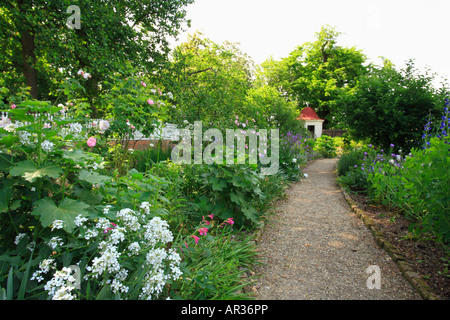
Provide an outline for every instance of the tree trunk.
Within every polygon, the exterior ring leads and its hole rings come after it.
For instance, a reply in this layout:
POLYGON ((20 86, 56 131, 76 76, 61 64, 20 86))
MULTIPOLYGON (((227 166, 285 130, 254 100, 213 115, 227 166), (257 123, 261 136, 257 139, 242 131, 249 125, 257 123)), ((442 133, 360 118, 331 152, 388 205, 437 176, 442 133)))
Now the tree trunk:
POLYGON ((34 36, 32 26, 29 22, 25 21, 21 21, 18 17, 25 17, 28 11, 30 11, 33 6, 33 1, 18 0, 16 10, 18 9, 14 23, 18 27, 20 35, 20 39, 22 50, 22 61, 23 73, 26 81, 26 85, 30 88, 30 95, 37 100, 38 96, 37 77, 35 47, 34 36))
POLYGON ((30 91, 31 96, 35 99, 39 98, 38 97, 37 79, 35 50, 34 35, 27 30, 23 30, 19 33, 21 34, 22 56, 23 68, 24 76, 26 80, 26 84, 31 88, 30 91))

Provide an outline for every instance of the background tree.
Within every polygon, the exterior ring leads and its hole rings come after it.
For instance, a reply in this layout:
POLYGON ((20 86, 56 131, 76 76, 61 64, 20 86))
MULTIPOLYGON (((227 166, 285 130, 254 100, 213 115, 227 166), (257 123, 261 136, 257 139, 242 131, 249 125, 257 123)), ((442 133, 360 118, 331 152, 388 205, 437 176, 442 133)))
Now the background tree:
MULTIPOLYGON (((131 62, 134 66, 151 73, 161 67, 165 60, 169 51, 168 37, 176 36, 186 20, 184 7, 194 0, 145 0, 141 1, 129 0, 112 1, 64 0, 41 1, 31 0, 13 0, 2 2, 0 9, 0 41, 3 45, 0 54, 0 65, 3 75, 12 73, 30 88, 31 95, 35 98, 46 99, 64 79, 73 78, 80 68, 92 75, 84 85, 88 100, 95 104, 94 98, 98 95, 100 89, 99 84, 107 74, 115 72, 125 72, 130 69, 123 68, 124 62, 131 62), (65 12, 70 5, 76 5, 80 8, 81 18, 81 29, 72 29, 65 25, 70 15, 65 12)), ((7 84, 13 90, 16 85, 14 81, 7 84)))
POLYGON ((299 110, 307 106, 314 108, 318 115, 325 120, 324 127, 334 127, 338 126, 336 119, 337 102, 340 96, 348 93, 351 88, 355 86, 357 77, 367 72, 365 55, 354 47, 346 48, 337 45, 338 32, 330 26, 324 26, 316 35, 316 41, 305 43, 299 46, 286 57, 277 62, 270 59, 262 64, 263 71, 260 75, 260 81, 276 87, 284 95, 290 99, 297 102, 299 110))
POLYGON ((192 124, 196 121, 202 121, 204 127, 209 126, 217 128, 229 127, 234 121, 233 116, 242 114, 243 105, 247 92, 251 86, 253 63, 245 53, 241 52, 236 44, 227 42, 219 45, 197 33, 189 37, 187 41, 173 50, 172 65, 160 79, 167 91, 171 91, 174 97, 176 108, 172 110, 172 122, 182 124, 186 121, 192 124))
POLYGON ((408 152, 413 147, 417 147, 425 125, 430 120, 436 122, 440 120, 436 118, 441 114, 441 110, 445 96, 445 90, 438 91, 433 87, 434 77, 428 73, 420 74, 414 65, 414 61, 409 61, 404 68, 399 70, 389 63, 380 68, 375 68, 368 74, 359 77, 358 84, 349 95, 343 96, 341 100, 340 117, 350 129, 353 136, 360 139, 369 139, 374 144, 388 149, 390 144, 394 144, 397 149, 401 148, 404 152, 408 152))
POLYGON ((260 128, 278 128, 281 134, 284 134, 290 131, 297 133, 305 133, 303 122, 298 119, 299 114, 295 102, 288 101, 273 87, 269 86, 253 87, 248 92, 244 104, 246 113, 245 117, 252 123, 253 122, 260 128))

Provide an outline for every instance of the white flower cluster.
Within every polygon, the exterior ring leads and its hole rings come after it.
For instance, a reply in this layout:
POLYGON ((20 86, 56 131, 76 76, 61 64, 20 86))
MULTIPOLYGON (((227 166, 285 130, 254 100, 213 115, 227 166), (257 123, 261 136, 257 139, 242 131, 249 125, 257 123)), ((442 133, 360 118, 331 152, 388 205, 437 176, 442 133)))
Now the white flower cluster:
POLYGON ((54 146, 54 144, 48 140, 46 140, 42 142, 41 146, 42 150, 44 150, 46 152, 51 152, 53 150, 54 146))
POLYGON ((142 289, 142 293, 138 296, 142 299, 151 299, 154 297, 158 297, 162 291, 168 280, 176 280, 180 278, 182 274, 181 270, 178 268, 181 261, 181 258, 177 252, 172 248, 166 251, 165 249, 159 248, 153 248, 147 253, 146 260, 147 264, 151 266, 150 270, 146 274, 144 278, 144 285, 142 289), (165 268, 168 263, 171 272, 165 273, 165 268))
POLYGON ((124 223, 126 227, 133 231, 137 231, 141 226, 137 217, 136 216, 134 211, 128 208, 120 210, 117 214, 116 213, 117 218, 121 219, 124 223))
POLYGON ((56 271, 53 276, 52 279, 45 284, 44 288, 52 298, 52 300, 72 300, 77 297, 70 292, 76 288, 74 284, 77 280, 71 275, 72 271, 70 268, 63 267, 61 271, 56 271))
MULTIPOLYGON (((113 294, 127 294, 130 290, 130 286, 139 286, 140 290, 138 297, 142 299, 151 299, 158 298, 168 282, 179 279, 182 274, 180 268, 181 258, 174 248, 166 248, 174 238, 167 222, 159 217, 148 218, 150 204, 146 202, 141 204, 140 209, 135 211, 127 208, 116 212, 114 222, 104 216, 95 220, 79 215, 73 220, 77 228, 75 232, 80 240, 90 243, 99 242, 97 247, 98 253, 90 261, 85 268, 84 280, 98 281, 109 286, 113 294), (133 276, 137 264, 142 269, 143 273, 138 284, 133 276)), ((46 282, 44 288, 52 299, 76 299, 74 281, 70 268, 63 268, 57 271, 56 262, 53 258, 40 261, 38 270, 33 273, 31 279, 40 282, 45 282, 44 275, 52 274, 51 278, 46 282)), ((53 237, 46 243, 53 249, 64 244, 60 237, 53 237)), ((52 230, 64 228, 63 220, 54 220, 51 226, 52 230)), ((19 233, 14 241, 17 245, 27 235, 19 233)), ((110 213, 111 206, 106 206, 104 212, 108 217, 115 216, 110 213)))
MULTIPOLYGON (((45 283, 44 288, 52 298, 52 300, 72 300, 76 298, 76 296, 70 292, 75 288, 74 282, 75 284, 76 280, 72 275, 72 270, 69 268, 63 267, 62 270, 55 272, 50 280, 45 283)), ((34 272, 30 280, 35 280, 39 282, 45 281, 44 280, 43 274, 47 274, 52 270, 56 270, 56 264, 54 259, 43 259, 39 264, 39 269, 34 272)))
POLYGON ((16 245, 18 245, 20 242, 26 235, 25 233, 19 233, 16 237, 14 243, 16 245))
POLYGON ((80 134, 83 130, 83 126, 79 123, 78 122, 74 122, 69 124, 69 133, 76 135, 80 134))
POLYGON ((56 249, 59 246, 63 246, 64 244, 64 243, 61 237, 52 237, 47 243, 47 245, 51 247, 52 249, 56 249))
POLYGON ((31 141, 30 140, 31 133, 30 133, 26 131, 19 131, 18 133, 19 139, 21 144, 26 145, 30 145, 31 141))
POLYGON ((156 217, 150 220, 148 224, 144 226, 145 230, 144 237, 147 241, 147 245, 152 246, 156 245, 159 242, 165 244, 172 241, 173 237, 172 232, 168 228, 168 223, 159 217, 156 217))
POLYGON ((150 213, 150 208, 152 205, 148 202, 142 202, 140 207, 144 212, 147 215, 151 214, 150 213))
POLYGON ((10 119, 5 117, 2 117, 2 121, 0 123, 0 127, 3 127, 6 131, 11 133, 15 132, 17 128, 21 127, 24 125, 23 123, 19 121, 15 121, 13 124, 10 119))
POLYGON ((92 267, 90 266, 86 267, 87 271, 92 272, 92 277, 97 278, 105 272, 114 273, 120 271, 121 265, 120 267, 119 260, 120 254, 115 246, 109 245, 105 241, 99 244, 105 248, 101 252, 101 257, 95 257, 92 262, 92 267))
POLYGON ((43 281, 44 279, 42 275, 42 274, 46 274, 51 270, 49 269, 54 269, 56 268, 54 259, 43 259, 39 264, 39 270, 35 271, 32 276, 30 280, 35 280, 39 282, 43 281))
POLYGON ((0 120, 0 128, 4 128, 9 125, 11 124, 11 120, 7 117, 6 116, 2 116, 0 120))
MULTIPOLYGON (((115 214, 117 219, 114 223, 104 217, 98 219, 92 228, 87 228, 87 219, 79 216, 75 219, 75 224, 82 230, 80 234, 86 240, 90 241, 102 236, 103 240, 99 244, 99 256, 94 258, 91 264, 85 268, 89 273, 84 279, 100 279, 104 276, 109 275, 105 282, 110 285, 112 293, 127 293, 129 289, 127 282, 133 281, 128 276, 128 270, 122 265, 120 261, 132 259, 141 255, 145 256, 145 264, 142 266, 146 271, 143 281, 142 290, 139 297, 143 299, 157 298, 168 281, 178 279, 182 274, 179 267, 181 259, 177 252, 172 248, 166 249, 166 245, 174 239, 167 222, 158 217, 154 217, 144 225, 142 222, 147 221, 151 205, 147 202, 143 202, 138 211, 127 208, 120 210, 115 214)), ((103 211, 105 215, 109 213, 111 206, 106 206, 103 211)))

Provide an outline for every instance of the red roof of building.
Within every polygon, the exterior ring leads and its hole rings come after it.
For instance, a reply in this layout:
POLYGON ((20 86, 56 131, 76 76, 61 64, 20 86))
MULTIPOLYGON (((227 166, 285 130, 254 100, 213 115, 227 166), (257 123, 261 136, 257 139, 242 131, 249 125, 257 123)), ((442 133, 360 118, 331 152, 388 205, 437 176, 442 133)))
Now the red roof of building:
POLYGON ((310 107, 305 107, 301 112, 300 117, 299 115, 298 119, 307 120, 324 120, 320 118, 319 118, 315 111, 310 107))

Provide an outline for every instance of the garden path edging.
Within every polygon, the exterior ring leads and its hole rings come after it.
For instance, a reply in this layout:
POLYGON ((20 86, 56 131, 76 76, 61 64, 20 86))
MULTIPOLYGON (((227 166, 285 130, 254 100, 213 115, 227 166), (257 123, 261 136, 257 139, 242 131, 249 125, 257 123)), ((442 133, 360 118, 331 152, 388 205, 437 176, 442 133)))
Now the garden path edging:
POLYGON ((414 287, 422 298, 426 300, 441 300, 437 295, 433 293, 431 289, 424 279, 414 269, 407 261, 406 257, 401 253, 387 240, 381 231, 376 225, 375 221, 368 216, 365 211, 361 210, 346 191, 340 186, 339 186, 347 202, 357 217, 363 222, 373 235, 376 242, 381 248, 385 250, 396 264, 406 280, 414 287))

